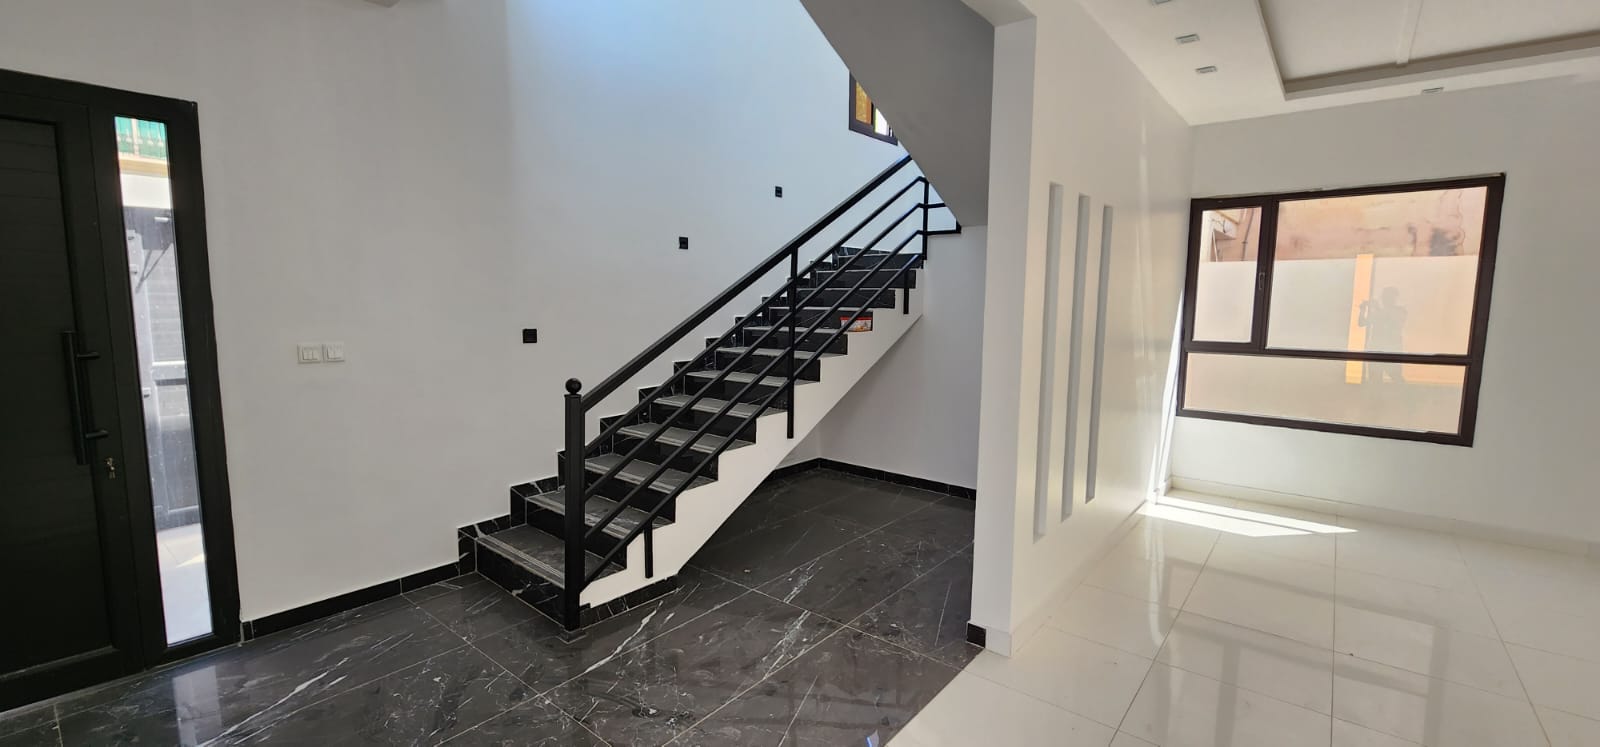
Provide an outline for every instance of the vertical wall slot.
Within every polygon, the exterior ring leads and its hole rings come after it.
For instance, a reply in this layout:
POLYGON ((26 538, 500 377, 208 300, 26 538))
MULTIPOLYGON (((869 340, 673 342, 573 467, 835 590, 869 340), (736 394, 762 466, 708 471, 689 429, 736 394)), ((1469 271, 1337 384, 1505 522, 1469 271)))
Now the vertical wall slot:
POLYGON ((1090 409, 1085 478, 1085 503, 1092 501, 1096 495, 1097 469, 1106 331, 1108 322, 1107 318, 1108 298, 1113 241, 1113 206, 1105 205, 1103 211, 1096 297, 1095 334, 1093 350, 1090 399, 1090 409))
POLYGON ((1045 291, 1043 299, 1036 460, 1034 534, 1036 538, 1043 536, 1048 528, 1052 457, 1051 440, 1055 397, 1054 386, 1059 347, 1057 343, 1061 277, 1060 261, 1064 189, 1061 185, 1052 183, 1049 188, 1049 205, 1045 271, 1045 291))
POLYGON ((1078 199, 1069 344, 1067 352, 1068 364, 1063 469, 1063 480, 1061 520, 1069 518, 1076 499, 1076 479, 1079 425, 1079 395, 1081 379, 1081 355, 1084 297, 1091 201, 1088 195, 1080 195, 1078 199))

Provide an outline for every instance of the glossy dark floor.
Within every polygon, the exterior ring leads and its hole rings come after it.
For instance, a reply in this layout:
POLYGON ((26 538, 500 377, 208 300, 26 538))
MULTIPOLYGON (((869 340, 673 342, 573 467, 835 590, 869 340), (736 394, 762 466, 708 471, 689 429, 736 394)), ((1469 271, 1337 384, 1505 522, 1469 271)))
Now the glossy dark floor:
POLYGON ((681 745, 817 745, 884 744, 979 651, 963 642, 971 581, 972 502, 830 472, 812 471, 764 488, 749 499, 684 571, 678 592, 597 625, 576 643, 562 643, 557 626, 479 576, 465 576, 120 683, 0 716, 0 745, 222 744, 681 745))

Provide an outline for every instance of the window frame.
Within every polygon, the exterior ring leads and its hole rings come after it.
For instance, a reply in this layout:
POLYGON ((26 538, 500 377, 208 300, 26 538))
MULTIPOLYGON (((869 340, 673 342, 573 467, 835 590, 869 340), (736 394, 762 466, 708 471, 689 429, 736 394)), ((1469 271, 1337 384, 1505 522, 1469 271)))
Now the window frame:
POLYGON ((1181 322, 1181 340, 1176 391, 1176 416, 1312 431, 1470 447, 1474 440, 1505 181, 1504 173, 1477 176, 1346 188, 1191 199, 1181 322), (1422 354, 1268 347, 1267 341, 1280 204, 1288 201, 1479 187, 1486 188, 1481 244, 1479 248, 1468 348, 1465 354, 1422 354), (1189 355, 1214 354, 1384 363, 1452 365, 1464 368, 1459 424, 1456 433, 1431 432, 1192 409, 1185 404, 1189 355), (1248 342, 1196 341, 1194 337, 1202 215, 1208 210, 1261 207, 1251 338, 1248 342))
POLYGON ((856 119, 855 114, 857 80, 852 73, 849 77, 849 92, 847 112, 849 129, 854 132, 894 145, 899 145, 898 140, 893 131, 893 127, 889 126, 889 134, 880 134, 875 127, 875 121, 883 115, 874 102, 872 103, 874 124, 865 124, 856 119))

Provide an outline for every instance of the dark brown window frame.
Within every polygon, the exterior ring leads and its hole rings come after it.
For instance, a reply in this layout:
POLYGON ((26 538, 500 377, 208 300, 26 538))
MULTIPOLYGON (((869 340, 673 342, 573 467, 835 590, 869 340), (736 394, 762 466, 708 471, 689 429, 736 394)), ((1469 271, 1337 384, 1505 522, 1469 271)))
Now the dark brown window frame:
POLYGON ((1284 428, 1471 447, 1473 443, 1486 340, 1505 179, 1503 174, 1335 189, 1192 199, 1187 252, 1177 389, 1177 416, 1284 428), (1477 187, 1487 188, 1468 348, 1465 354, 1419 354, 1274 348, 1266 345, 1280 204, 1287 201, 1477 187), (1465 368, 1458 430, 1454 433, 1428 432, 1192 409, 1185 405, 1188 357, 1195 353, 1368 362, 1450 365, 1465 368), (1193 340, 1201 217, 1207 210, 1260 206, 1261 212, 1251 338, 1249 342, 1197 341, 1193 340))
MULTIPOLYGON (((893 145, 898 145, 898 140, 893 133, 892 125, 888 135, 878 133, 873 126, 861 123, 855 117, 855 105, 856 101, 855 94, 858 83, 852 73, 849 77, 849 92, 847 113, 849 129, 853 131, 893 145)), ((873 109, 875 119, 878 115, 879 111, 874 102, 873 109)))

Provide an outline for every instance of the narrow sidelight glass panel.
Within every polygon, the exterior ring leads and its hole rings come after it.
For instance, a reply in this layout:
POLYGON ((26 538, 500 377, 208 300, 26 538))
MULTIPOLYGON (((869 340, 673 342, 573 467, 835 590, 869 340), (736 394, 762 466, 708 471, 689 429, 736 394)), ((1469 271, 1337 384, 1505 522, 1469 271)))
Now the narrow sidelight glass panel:
POLYGON ((1286 201, 1280 204, 1273 264, 1271 305, 1267 341, 1269 347, 1311 350, 1431 354, 1466 354, 1468 350, 1488 188, 1475 187, 1286 201))
POLYGON ((1195 353, 1188 355, 1183 407, 1192 410, 1360 426, 1417 432, 1458 434, 1466 367, 1450 365, 1349 362, 1341 360, 1195 353), (1359 375, 1350 375, 1349 366, 1357 367, 1359 375))
POLYGON ((185 347, 176 258, 177 251, 165 125, 159 122, 117 117, 116 122, 122 203, 146 436, 167 641, 169 645, 211 633, 211 619, 193 431, 191 425, 185 347))
POLYGON ((1240 207, 1202 212, 1196 259, 1194 341, 1250 343, 1253 325, 1254 305, 1262 211, 1261 207, 1240 207))

